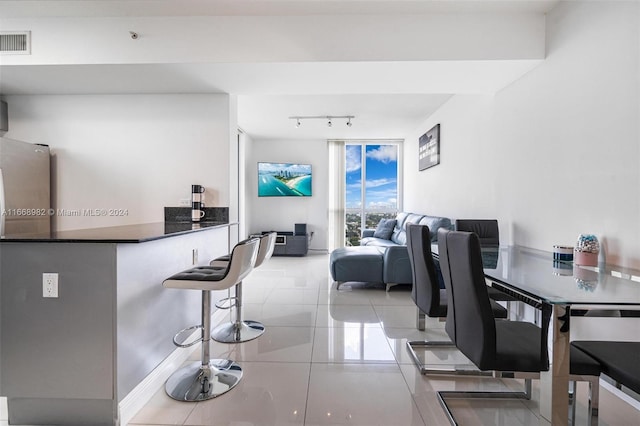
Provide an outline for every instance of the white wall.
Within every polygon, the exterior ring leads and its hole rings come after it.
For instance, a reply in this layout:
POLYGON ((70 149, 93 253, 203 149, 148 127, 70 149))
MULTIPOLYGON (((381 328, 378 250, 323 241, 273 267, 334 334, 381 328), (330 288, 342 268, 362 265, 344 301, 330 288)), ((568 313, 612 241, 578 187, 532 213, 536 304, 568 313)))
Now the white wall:
POLYGON ((313 232, 314 236, 310 244, 310 249, 327 250, 328 163, 327 140, 252 140, 247 144, 246 155, 246 196, 247 232, 254 233, 271 230, 280 231, 294 231, 294 223, 307 223, 307 232, 313 232), (257 175, 257 162, 303 163, 312 165, 312 197, 257 197, 258 180, 257 175))
POLYGON ((594 233, 600 237, 608 263, 640 268, 640 134, 639 130, 640 98, 640 5, 636 2, 563 2, 550 13, 547 19, 547 59, 537 68, 494 96, 455 96, 420 126, 405 142, 405 210, 459 218, 498 218, 502 241, 547 250, 554 244, 574 245, 578 233, 594 233), (441 164, 425 171, 417 172, 417 138, 437 123, 441 123, 441 164))
POLYGON ((238 125, 230 126, 230 104, 228 95, 73 95, 69 96, 8 96, 10 129, 4 136, 34 143, 49 144, 52 152, 54 208, 59 209, 128 209, 128 215, 121 217, 74 217, 54 216, 54 226, 59 230, 164 221, 163 206, 179 206, 180 199, 190 198, 191 184, 203 184, 206 188, 206 206, 229 206, 230 179, 229 174, 230 140, 238 125))

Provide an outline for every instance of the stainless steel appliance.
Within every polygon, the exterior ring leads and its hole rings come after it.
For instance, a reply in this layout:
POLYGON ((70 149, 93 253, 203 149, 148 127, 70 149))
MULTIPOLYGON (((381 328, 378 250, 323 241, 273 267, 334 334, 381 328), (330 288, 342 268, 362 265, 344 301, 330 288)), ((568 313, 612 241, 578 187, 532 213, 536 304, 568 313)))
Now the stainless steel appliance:
POLYGON ((0 237, 19 236, 48 236, 51 230, 50 171, 50 151, 48 146, 28 143, 0 137, 0 237))

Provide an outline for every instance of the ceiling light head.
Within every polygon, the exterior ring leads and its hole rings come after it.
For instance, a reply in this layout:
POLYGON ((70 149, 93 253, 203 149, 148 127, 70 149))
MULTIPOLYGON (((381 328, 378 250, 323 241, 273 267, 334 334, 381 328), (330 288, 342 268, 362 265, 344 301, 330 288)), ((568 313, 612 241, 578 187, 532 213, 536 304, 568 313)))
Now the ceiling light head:
POLYGON ((350 121, 356 117, 352 115, 344 115, 336 116, 330 115, 302 116, 296 115, 294 116, 289 116, 288 118, 295 121, 295 127, 297 128, 301 126, 302 120, 317 119, 322 120, 326 120, 327 127, 333 127, 333 119, 338 119, 342 120, 343 119, 347 120, 346 125, 349 127, 351 127, 353 123, 350 121))

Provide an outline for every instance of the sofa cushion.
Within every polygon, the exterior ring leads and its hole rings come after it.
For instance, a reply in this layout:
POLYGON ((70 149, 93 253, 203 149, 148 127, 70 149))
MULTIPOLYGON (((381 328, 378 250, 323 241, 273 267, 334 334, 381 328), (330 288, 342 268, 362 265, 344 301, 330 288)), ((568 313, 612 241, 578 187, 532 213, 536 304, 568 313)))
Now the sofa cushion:
POLYGON ((381 219, 373 235, 373 237, 382 239, 386 240, 390 240, 392 234, 396 224, 396 219, 381 219))
POLYGON ((409 213, 405 218, 399 231, 397 225, 391 238, 396 244, 404 246, 406 245, 406 227, 408 223, 414 224, 418 224, 419 222, 424 216, 419 214, 409 213))
POLYGON ((412 213, 400 212, 396 215, 396 225, 394 228, 394 230, 390 239, 395 242, 399 235, 405 232, 403 225, 407 217, 412 213))
POLYGON ((390 240, 373 237, 366 237, 361 239, 360 244, 362 246, 367 246, 386 247, 397 246, 399 245, 390 240))
POLYGON ((374 282, 382 282, 383 265, 384 247, 344 247, 333 250, 330 256, 330 272, 334 281, 341 282, 351 281, 374 282))
POLYGON ((452 224, 450 218, 440 217, 426 216, 422 216, 418 224, 423 225, 427 225, 430 230, 431 241, 436 243, 437 239, 437 232, 439 228, 452 229, 452 224))

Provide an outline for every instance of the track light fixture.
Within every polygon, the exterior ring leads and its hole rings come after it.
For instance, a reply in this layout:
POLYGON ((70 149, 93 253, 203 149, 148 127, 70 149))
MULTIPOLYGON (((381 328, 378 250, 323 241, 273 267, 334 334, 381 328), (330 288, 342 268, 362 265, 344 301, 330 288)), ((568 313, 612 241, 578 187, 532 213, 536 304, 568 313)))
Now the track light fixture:
POLYGON ((333 127, 333 119, 346 119, 346 126, 351 128, 353 124, 351 120, 356 117, 352 115, 340 116, 332 116, 326 115, 324 116, 290 116, 289 119, 295 120, 295 126, 300 128, 301 124, 301 120, 313 119, 317 119, 326 120, 328 127, 333 127))

